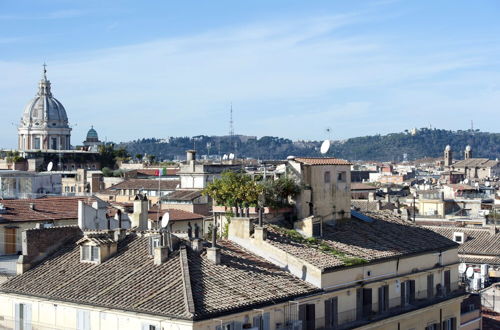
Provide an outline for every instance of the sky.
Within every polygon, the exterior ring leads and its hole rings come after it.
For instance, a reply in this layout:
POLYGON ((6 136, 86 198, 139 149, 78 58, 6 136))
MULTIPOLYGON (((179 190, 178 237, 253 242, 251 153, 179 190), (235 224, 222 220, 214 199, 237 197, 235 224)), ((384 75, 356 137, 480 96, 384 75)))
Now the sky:
POLYGON ((92 124, 102 140, 118 142, 150 137, 165 138, 170 136, 227 135, 229 131, 229 114, 232 103, 235 134, 280 136, 297 140, 345 139, 350 137, 398 132, 415 127, 433 127, 455 130, 473 128, 499 133, 500 99, 500 1, 408 1, 386 0, 358 1, 296 1, 292 0, 215 1, 123 1, 71 0, 17 1, 1 0, 0 5, 0 148, 16 148, 18 124, 25 106, 35 95, 42 72, 42 65, 45 61, 54 96, 65 106, 72 128, 72 144, 80 144, 92 124))

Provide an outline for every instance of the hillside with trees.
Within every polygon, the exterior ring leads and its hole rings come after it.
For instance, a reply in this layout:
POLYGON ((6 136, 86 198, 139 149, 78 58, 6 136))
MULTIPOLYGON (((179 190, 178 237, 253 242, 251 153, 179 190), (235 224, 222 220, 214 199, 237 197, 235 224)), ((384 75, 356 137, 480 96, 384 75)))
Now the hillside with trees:
MULTIPOLYGON (((422 128, 422 129, 384 135, 378 135, 359 137, 332 142, 332 146, 327 155, 352 160, 402 161, 405 153, 407 160, 412 160, 430 157, 441 157, 445 146, 449 144, 454 151, 454 158, 461 159, 466 145, 472 145, 474 157, 481 157, 494 159, 500 157, 500 133, 481 132, 477 130, 456 131, 422 128)), ((260 138, 244 136, 197 136, 192 138, 186 137, 172 137, 168 139, 142 139, 121 144, 131 155, 144 154, 155 156, 157 160, 167 160, 184 159, 186 150, 195 148, 199 155, 221 156, 225 154, 234 153, 237 157, 263 159, 285 159, 288 155, 301 156, 320 156, 319 149, 322 141, 294 141, 284 138, 265 136, 260 138)))

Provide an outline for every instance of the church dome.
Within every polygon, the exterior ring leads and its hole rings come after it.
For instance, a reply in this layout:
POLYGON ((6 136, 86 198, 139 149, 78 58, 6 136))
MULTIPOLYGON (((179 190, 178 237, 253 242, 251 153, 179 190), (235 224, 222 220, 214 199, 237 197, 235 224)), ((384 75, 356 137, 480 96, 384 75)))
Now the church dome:
POLYGON ((98 135, 96 130, 92 126, 89 130, 87 134, 86 141, 89 142, 98 142, 98 135))
POLYGON ((53 96, 51 92, 51 85, 49 80, 47 80, 45 69, 44 74, 39 84, 39 89, 37 95, 28 103, 24 109, 21 126, 28 127, 41 127, 45 126, 52 127, 68 127, 68 118, 64 106, 55 98, 53 96))

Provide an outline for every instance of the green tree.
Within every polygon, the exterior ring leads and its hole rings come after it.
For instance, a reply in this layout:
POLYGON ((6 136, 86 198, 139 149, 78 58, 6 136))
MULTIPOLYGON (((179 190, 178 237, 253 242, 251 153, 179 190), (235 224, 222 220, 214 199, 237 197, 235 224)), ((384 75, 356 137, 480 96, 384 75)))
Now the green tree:
POLYGON ((294 179, 289 177, 281 177, 276 180, 263 182, 262 184, 264 196, 264 201, 265 205, 270 207, 275 208, 285 207, 290 205, 289 199, 295 197, 301 190, 300 186, 296 183, 294 179))
POLYGON ((205 188, 202 192, 202 194, 210 196, 217 204, 236 208, 236 210, 257 205, 259 196, 263 190, 263 186, 254 181, 249 175, 242 173, 230 171, 225 171, 222 175, 220 179, 216 179, 205 188))

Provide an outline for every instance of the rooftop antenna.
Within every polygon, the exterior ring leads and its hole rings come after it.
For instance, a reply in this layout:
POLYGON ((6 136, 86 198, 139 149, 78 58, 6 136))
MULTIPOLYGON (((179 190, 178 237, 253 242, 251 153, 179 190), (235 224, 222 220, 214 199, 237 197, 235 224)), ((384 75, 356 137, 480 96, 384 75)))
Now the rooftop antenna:
POLYGON ((43 68, 43 77, 46 81, 47 77, 46 76, 47 71, 46 68, 47 66, 45 62, 44 61, 43 68))

